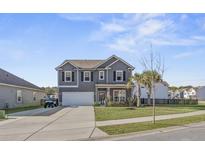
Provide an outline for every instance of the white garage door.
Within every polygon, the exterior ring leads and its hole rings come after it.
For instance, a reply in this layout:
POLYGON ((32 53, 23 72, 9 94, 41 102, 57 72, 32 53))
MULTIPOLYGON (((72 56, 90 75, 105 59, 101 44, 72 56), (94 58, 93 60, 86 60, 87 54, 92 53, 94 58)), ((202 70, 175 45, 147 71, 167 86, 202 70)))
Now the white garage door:
POLYGON ((94 92, 63 92, 62 95, 62 105, 65 106, 86 106, 93 105, 94 101, 94 92))

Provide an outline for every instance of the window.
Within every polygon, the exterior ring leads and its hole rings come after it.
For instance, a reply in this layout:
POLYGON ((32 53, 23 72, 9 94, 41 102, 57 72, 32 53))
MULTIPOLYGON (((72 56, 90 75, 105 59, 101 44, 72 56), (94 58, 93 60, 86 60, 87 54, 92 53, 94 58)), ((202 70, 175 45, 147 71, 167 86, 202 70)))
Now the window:
POLYGON ((33 92, 33 101, 36 101, 36 92, 33 92))
POLYGON ((90 82, 90 77, 91 79, 90 75, 90 72, 89 71, 85 71, 84 74, 84 82, 90 82))
POLYGON ((21 90, 17 90, 17 103, 22 103, 22 91, 21 90))
POLYGON ((70 71, 65 71, 65 81, 67 82, 71 82, 72 80, 72 72, 70 71))
POLYGON ((104 71, 99 71, 99 80, 104 80, 104 71))
POLYGON ((126 90, 114 90, 113 93, 113 101, 116 102, 125 102, 126 100, 126 90))
POLYGON ((123 71, 116 71, 116 81, 121 82, 123 81, 123 71))

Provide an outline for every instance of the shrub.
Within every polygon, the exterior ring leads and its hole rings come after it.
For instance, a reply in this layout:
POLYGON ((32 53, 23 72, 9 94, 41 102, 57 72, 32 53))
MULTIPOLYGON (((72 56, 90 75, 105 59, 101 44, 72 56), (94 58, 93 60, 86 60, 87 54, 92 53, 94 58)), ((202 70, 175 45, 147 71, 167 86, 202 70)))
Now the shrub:
POLYGON ((98 102, 94 102, 94 106, 100 106, 100 103, 98 102))
POLYGON ((5 117, 5 111, 4 110, 0 110, 0 119, 6 118, 5 117))

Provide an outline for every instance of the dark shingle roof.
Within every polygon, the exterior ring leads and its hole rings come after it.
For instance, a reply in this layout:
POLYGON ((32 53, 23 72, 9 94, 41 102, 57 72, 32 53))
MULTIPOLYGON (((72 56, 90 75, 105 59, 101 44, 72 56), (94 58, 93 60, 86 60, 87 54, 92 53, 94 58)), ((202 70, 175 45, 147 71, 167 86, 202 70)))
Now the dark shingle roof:
POLYGON ((8 84, 17 86, 21 86, 29 88, 33 88, 35 89, 42 90, 41 88, 29 82, 24 80, 24 79, 18 77, 0 68, 0 83, 8 84))

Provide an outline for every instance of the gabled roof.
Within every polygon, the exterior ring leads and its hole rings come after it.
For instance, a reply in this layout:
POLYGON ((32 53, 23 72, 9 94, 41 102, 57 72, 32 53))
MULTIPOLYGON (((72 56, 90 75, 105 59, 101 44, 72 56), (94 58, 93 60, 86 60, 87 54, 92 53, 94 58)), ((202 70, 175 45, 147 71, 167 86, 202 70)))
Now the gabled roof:
POLYGON ((112 56, 105 60, 101 63, 98 65, 96 66, 99 67, 100 66, 109 60, 113 58, 114 58, 118 59, 114 62, 108 65, 109 66, 110 66, 116 62, 116 61, 120 61, 127 65, 132 69, 134 70, 135 68, 131 65, 119 57, 115 55, 112 55, 112 56))
POLYGON ((75 67, 77 68, 84 69, 95 69, 97 68, 109 60, 114 57, 114 58, 118 59, 115 61, 119 61, 119 60, 126 64, 127 65, 132 69, 134 69, 134 67, 126 62, 120 58, 114 55, 105 60, 65 60, 62 64, 57 67, 56 66, 56 70, 57 70, 66 64, 69 63, 75 67))
POLYGON ((1 84, 6 84, 10 85, 19 86, 27 88, 30 88, 38 90, 42 90, 41 88, 25 80, 10 73, 0 68, 0 84, 3 83, 1 84))

